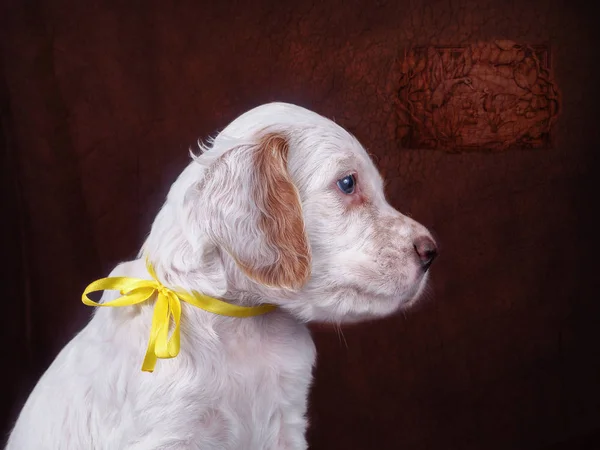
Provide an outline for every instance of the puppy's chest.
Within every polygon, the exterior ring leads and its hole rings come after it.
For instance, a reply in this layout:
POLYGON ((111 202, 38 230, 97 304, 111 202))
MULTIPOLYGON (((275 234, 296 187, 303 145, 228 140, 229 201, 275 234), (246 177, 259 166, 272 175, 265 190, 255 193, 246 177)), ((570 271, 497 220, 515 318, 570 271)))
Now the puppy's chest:
POLYGON ((315 357, 315 351, 313 342, 308 332, 304 328, 298 329, 281 329, 252 333, 233 333, 226 337, 222 342, 225 370, 229 373, 233 384, 253 386, 258 389, 264 385, 270 390, 281 389, 283 395, 288 382, 294 382, 309 381, 315 357))
POLYGON ((204 414, 200 423, 196 422, 198 439, 203 440, 209 430, 220 430, 220 442, 230 442, 231 448, 236 448, 235 442, 247 443, 240 448, 276 448, 275 442, 267 445, 272 440, 284 439, 288 432, 288 423, 303 423, 315 352, 314 345, 307 330, 292 330, 282 333, 230 333, 220 341, 220 362, 215 368, 218 388, 214 391, 211 420, 204 423, 204 414))

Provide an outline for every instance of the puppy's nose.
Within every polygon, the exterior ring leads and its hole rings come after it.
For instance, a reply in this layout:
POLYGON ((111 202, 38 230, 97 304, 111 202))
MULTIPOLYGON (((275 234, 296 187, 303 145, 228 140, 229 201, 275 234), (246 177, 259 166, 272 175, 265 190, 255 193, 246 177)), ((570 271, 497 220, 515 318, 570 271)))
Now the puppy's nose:
POLYGON ((414 240, 414 248, 421 262, 423 268, 426 272, 438 254, 437 247, 434 241, 430 237, 426 236, 420 236, 414 240))

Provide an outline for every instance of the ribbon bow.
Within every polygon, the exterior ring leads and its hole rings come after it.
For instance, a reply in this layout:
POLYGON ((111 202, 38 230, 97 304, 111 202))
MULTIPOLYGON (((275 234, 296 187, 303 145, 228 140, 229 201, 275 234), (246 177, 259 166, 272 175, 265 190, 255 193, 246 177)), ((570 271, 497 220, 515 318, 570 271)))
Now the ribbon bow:
POLYGON ((180 350, 181 301, 215 314, 240 318, 255 316, 267 313, 275 309, 274 305, 266 304, 253 307, 246 307, 232 304, 195 292, 190 293, 174 291, 166 287, 159 281, 151 264, 147 260, 146 267, 153 280, 124 277, 110 277, 97 280, 88 285, 82 295, 82 302, 88 306, 109 307, 118 307, 129 306, 142 303, 150 299, 157 293, 147 350, 142 366, 142 371, 153 372, 158 358, 165 359, 176 357, 180 350), (89 293, 104 290, 119 290, 122 297, 103 303, 96 303, 88 297, 89 293), (170 338, 169 332, 172 319, 174 325, 170 338))

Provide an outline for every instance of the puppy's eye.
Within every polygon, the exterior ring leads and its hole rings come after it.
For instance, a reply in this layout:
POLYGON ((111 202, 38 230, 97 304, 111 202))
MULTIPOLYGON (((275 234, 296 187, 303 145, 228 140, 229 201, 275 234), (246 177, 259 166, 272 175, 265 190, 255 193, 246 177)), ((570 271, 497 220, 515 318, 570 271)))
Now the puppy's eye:
POLYGON ((355 189, 355 183, 356 185, 355 176, 353 175, 349 175, 337 181, 337 185, 342 192, 349 195, 353 193, 355 189))

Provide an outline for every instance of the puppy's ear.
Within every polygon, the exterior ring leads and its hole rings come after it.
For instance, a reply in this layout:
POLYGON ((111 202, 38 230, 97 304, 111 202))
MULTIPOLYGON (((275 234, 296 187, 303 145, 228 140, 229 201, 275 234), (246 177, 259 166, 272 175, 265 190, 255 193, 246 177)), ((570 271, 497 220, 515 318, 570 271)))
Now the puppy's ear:
POLYGON ((250 186, 251 200, 255 205, 256 209, 252 215, 257 221, 256 225, 264 237, 265 244, 270 248, 271 260, 268 265, 257 259, 243 259, 238 255, 233 255, 243 272, 249 277, 264 285, 297 290, 306 282, 310 274, 311 260, 309 245, 305 231, 299 194, 288 173, 287 162, 289 148, 287 140, 282 134, 269 133, 263 136, 251 153, 253 173, 250 186))
POLYGON ((175 283, 183 273, 187 280, 195 276, 195 285, 202 285, 202 279, 212 290, 218 284, 220 290, 225 290, 228 266, 222 256, 227 253, 246 276, 263 285, 293 290, 301 288, 309 278, 311 269, 311 253, 305 230, 299 194, 289 174, 287 161, 289 146, 284 134, 261 132, 258 138, 240 140, 221 135, 215 139, 211 148, 188 165, 171 188, 165 204, 157 216, 143 248, 143 253, 155 263, 155 267, 168 282, 171 276, 175 283))
POLYGON ((256 282, 270 287, 297 290, 303 286, 309 278, 311 269, 311 254, 304 223, 299 195, 288 171, 288 158, 289 144, 286 136, 278 132, 262 132, 249 143, 237 141, 221 135, 215 139, 213 149, 198 159, 205 168, 199 182, 192 185, 185 195, 182 222, 188 239, 196 240, 198 235, 206 235, 214 245, 229 254, 244 274, 256 282), (214 157, 209 160, 212 150, 214 157))

